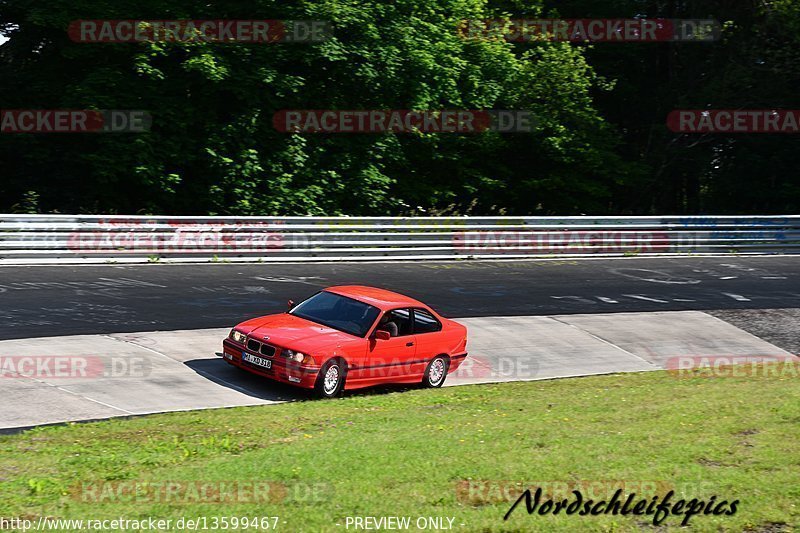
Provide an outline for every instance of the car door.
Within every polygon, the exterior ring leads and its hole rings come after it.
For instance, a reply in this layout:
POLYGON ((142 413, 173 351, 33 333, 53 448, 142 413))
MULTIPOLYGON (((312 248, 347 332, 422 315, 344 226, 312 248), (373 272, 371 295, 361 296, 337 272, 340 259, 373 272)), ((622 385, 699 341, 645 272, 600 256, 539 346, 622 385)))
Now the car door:
POLYGON ((427 310, 422 308, 413 308, 412 312, 413 314, 414 333, 416 346, 416 359, 423 362, 419 365, 414 365, 412 370, 421 376, 424 372, 428 362, 436 356, 446 352, 442 346, 441 338, 442 324, 434 315, 427 310))
MULTIPOLYGON (((413 332, 412 313, 410 308, 387 311, 383 317, 394 323, 397 327, 397 334, 391 331, 393 336, 389 339, 383 340, 376 339, 374 335, 370 338, 367 356, 365 372, 369 384, 402 380, 410 374, 410 367, 414 362, 416 354, 416 342, 413 332)), ((381 325, 380 319, 376 330, 381 329, 388 331, 392 329, 381 325)))

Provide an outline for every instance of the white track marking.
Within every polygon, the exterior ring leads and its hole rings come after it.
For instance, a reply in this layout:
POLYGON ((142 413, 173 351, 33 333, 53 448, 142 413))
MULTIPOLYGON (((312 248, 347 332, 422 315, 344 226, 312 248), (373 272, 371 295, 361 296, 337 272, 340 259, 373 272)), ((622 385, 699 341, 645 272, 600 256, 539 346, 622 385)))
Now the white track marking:
POLYGON ((677 276, 667 273, 655 270, 624 268, 618 269, 609 269, 609 273, 620 275, 629 278, 648 282, 666 284, 693 285, 701 283, 701 280, 677 276))
POLYGON ((276 283, 296 283, 314 285, 313 281, 324 281, 322 278, 313 276, 311 277, 263 277, 257 276, 253 278, 260 281, 264 281, 276 283))
POLYGON ((551 298, 560 300, 564 300, 562 299, 577 301, 583 303, 592 304, 596 304, 596 302, 592 300, 583 297, 577 296, 551 296, 551 298))
POLYGON ((618 301, 611 298, 599 296, 597 298, 601 301, 605 303, 613 304, 617 304, 619 303, 618 301))
POLYGON ((603 343, 621 351, 636 359, 643 361, 654 370, 659 370, 662 368, 650 361, 611 342, 610 341, 592 333, 581 327, 573 323, 551 316, 550 319, 561 323, 578 330, 594 338, 603 343))
POLYGON ((63 386, 59 386, 38 378, 29 376, 25 376, 25 378, 34 381, 43 385, 80 398, 121 412, 130 415, 136 414, 127 410, 90 397, 78 392, 68 389, 63 386))
POLYGON ((746 302, 752 301, 750 299, 738 294, 728 293, 723 292, 722 294, 731 298, 737 301, 746 302))
POLYGON ((667 301, 648 297, 640 295, 624 294, 623 295, 623 296, 641 300, 653 302, 658 303, 665 303, 663 304, 670 303, 667 301))

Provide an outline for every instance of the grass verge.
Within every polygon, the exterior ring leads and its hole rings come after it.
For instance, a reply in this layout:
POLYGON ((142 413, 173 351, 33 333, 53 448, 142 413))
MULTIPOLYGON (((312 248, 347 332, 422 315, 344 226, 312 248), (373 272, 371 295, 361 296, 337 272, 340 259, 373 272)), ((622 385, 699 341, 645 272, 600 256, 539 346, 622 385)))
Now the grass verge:
POLYGON ((504 494, 504 487, 575 487, 602 492, 623 482, 631 493, 651 486, 675 488, 677 497, 741 501, 734 516, 697 515, 689 522, 694 531, 789 531, 799 522, 800 472, 800 390, 796 376, 678 379, 665 371, 538 382, 474 386, 351 397, 335 401, 312 401, 272 406, 171 414, 37 429, 0 438, 0 517, 100 519, 120 518, 279 517, 277 531, 347 531, 347 517, 375 516, 450 517, 454 531, 625 531, 678 529, 681 518, 672 516, 656 528, 649 516, 528 515, 522 504, 507 521, 502 520, 518 493, 504 494), (224 503, 216 503, 216 487, 236 488, 223 494, 224 503))

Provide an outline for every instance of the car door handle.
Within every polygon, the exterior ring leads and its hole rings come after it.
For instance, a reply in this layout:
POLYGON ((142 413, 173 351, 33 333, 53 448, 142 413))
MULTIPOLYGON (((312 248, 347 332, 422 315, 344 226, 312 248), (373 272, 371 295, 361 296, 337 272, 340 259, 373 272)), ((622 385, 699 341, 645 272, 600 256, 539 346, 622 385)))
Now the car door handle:
POLYGON ((413 342, 409 342, 405 345, 408 347, 410 347, 414 346, 414 343, 413 342))

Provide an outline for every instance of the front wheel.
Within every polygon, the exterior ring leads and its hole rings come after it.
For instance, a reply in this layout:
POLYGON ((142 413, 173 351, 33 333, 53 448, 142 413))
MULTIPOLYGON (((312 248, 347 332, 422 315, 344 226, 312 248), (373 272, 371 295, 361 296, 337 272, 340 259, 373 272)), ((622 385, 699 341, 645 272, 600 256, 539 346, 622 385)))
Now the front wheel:
POLYGON ((345 370, 342 364, 338 361, 330 361, 323 366, 316 381, 314 390, 317 397, 322 398, 333 398, 338 396, 342 391, 344 387, 345 377, 345 370))
POLYGON ((432 388, 438 388, 442 386, 445 380, 449 366, 449 360, 443 356, 437 356, 427 366, 422 382, 425 387, 432 388))

